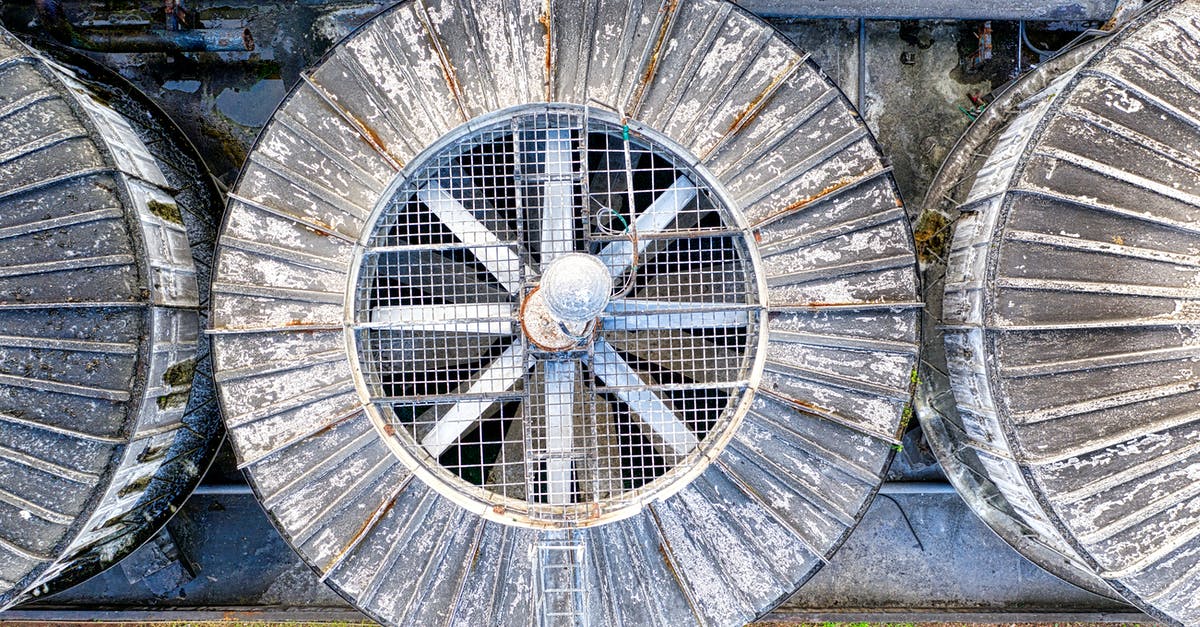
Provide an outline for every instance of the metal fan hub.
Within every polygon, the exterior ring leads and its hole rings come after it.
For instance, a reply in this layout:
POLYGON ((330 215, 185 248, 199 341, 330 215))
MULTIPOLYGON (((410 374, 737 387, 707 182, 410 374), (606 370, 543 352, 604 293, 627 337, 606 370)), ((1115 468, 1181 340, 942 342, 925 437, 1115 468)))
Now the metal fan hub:
POLYGON ((539 287, 529 292, 523 303, 521 310, 521 325, 526 337, 534 347, 542 351, 552 353, 568 351, 585 347, 595 328, 595 318, 577 322, 568 322, 554 315, 549 304, 548 291, 539 287))
POLYGON ((541 283, 549 313, 564 324, 573 325, 585 324, 593 320, 603 312, 612 295, 613 280, 607 267, 597 256, 584 253, 572 253, 555 258, 546 270, 541 283))

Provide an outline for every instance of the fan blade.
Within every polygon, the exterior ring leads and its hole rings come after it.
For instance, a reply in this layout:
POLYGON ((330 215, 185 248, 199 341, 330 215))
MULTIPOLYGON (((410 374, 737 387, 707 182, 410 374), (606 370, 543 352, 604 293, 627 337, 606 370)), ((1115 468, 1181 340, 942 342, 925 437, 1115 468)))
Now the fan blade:
POLYGON ((543 269, 556 258, 574 250, 575 191, 573 159, 574 153, 570 129, 547 129, 544 150, 538 153, 544 160, 544 176, 540 241, 541 263, 543 269))
MULTIPOLYGON (((679 176, 674 183, 660 194, 651 205, 639 213, 634 223, 635 230, 642 233, 655 233, 663 231, 696 196, 697 191, 694 184, 685 176, 679 176)), ((599 255, 608 267, 613 277, 620 277, 629 269, 634 257, 633 242, 621 240, 610 243, 602 249, 599 255)), ((651 240, 639 240, 637 246, 637 254, 641 254, 649 244, 651 240)))
POLYGON ((510 335, 514 332, 515 306, 510 303, 480 303, 476 304, 451 304, 378 307, 372 311, 370 323, 362 327, 398 329, 409 331, 494 335, 510 335))
POLYGON ((432 457, 438 457, 472 427, 496 401, 485 397, 501 394, 512 388, 526 373, 525 356, 525 348, 523 343, 515 343, 508 349, 477 377, 467 390, 467 395, 484 397, 479 399, 462 400, 454 404, 422 439, 421 444, 432 457))
POLYGON ((566 505, 572 503, 573 485, 573 460, 571 456, 574 451, 575 386, 578 367, 577 360, 563 361, 546 361, 544 370, 545 408, 545 452, 547 457, 546 472, 548 491, 548 502, 552 505, 566 505))
POLYGON ((662 301, 635 299, 619 299, 610 303, 601 317, 602 330, 613 331, 678 330, 743 327, 749 324, 750 307, 733 304, 662 301))
POLYGON ((495 233, 488 229, 447 190, 436 181, 432 181, 417 191, 417 196, 444 224, 457 237, 468 246, 474 255, 497 279, 511 293, 516 294, 521 287, 522 273, 526 276, 533 276, 532 271, 524 266, 519 255, 510 244, 503 242, 495 233))
POLYGON ((698 445, 698 440, 692 432, 677 416, 675 412, 653 391, 642 389, 648 385, 603 338, 598 338, 594 345, 592 364, 596 376, 608 386, 614 388, 615 394, 628 405, 635 415, 658 436, 673 453, 681 457, 685 456, 698 445))

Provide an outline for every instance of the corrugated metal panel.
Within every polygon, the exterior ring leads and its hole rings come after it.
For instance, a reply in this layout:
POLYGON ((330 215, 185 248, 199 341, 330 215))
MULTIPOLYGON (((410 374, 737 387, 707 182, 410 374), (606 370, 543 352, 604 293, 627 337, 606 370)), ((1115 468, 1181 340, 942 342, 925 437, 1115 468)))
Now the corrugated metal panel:
POLYGON ((1200 141, 1191 101, 1197 93, 1196 59, 1200 54, 1200 7, 1193 2, 1166 3, 1034 97, 1025 100, 982 168, 956 227, 945 289, 946 352, 963 431, 954 436, 962 446, 972 447, 1009 508, 1048 546, 1104 579, 1133 601, 1186 625, 1200 621, 1200 521, 1192 450, 1198 441, 1194 350, 1195 220, 1200 203, 1195 188, 1200 141))

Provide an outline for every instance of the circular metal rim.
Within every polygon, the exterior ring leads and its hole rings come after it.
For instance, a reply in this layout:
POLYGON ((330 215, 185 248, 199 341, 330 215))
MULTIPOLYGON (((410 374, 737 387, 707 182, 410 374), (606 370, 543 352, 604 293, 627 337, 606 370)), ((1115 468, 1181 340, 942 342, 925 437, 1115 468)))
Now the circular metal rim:
POLYGON ((501 109, 465 122, 433 142, 396 173, 364 223, 362 234, 355 244, 347 276, 343 313, 343 335, 356 391, 376 431, 394 455, 418 478, 444 497, 489 521, 537 529, 581 529, 616 522, 637 515, 649 503, 664 500, 684 489, 713 463, 732 439, 758 393, 765 365, 767 344, 766 315, 769 310, 767 286, 761 258, 746 217, 717 178, 692 153, 664 134, 634 120, 624 119, 606 110, 570 103, 532 103, 501 109), (738 401, 724 411, 721 419, 686 458, 659 476, 636 489, 622 491, 618 497, 605 500, 620 503, 615 508, 597 513, 594 502, 573 504, 564 509, 582 512, 583 516, 562 520, 531 516, 530 502, 506 497, 452 475, 438 464, 417 457, 396 433, 371 396, 362 368, 363 360, 354 331, 361 264, 376 223, 416 171, 461 140, 512 117, 536 111, 565 111, 581 111, 586 118, 597 117, 610 124, 624 126, 668 151, 673 162, 692 168, 720 205, 715 209, 742 234, 733 241, 744 245, 741 251, 746 264, 748 293, 759 301, 750 321, 757 332, 756 341, 747 341, 748 382, 738 401))
MULTIPOLYGON (((947 470, 946 477, 968 505, 972 513, 1007 544, 1038 567, 1063 580, 1088 592, 1116 601, 1126 600, 1109 587, 1098 587, 1099 579, 1092 581, 1083 572, 1077 572, 1066 566, 1058 568, 1035 557, 1044 553, 1025 536, 987 514, 987 506, 980 502, 972 486, 964 479, 972 473, 952 454, 954 437, 941 420, 930 414, 935 411, 929 399, 949 390, 949 381, 933 370, 948 371, 944 358, 931 365, 927 352, 923 357, 921 384, 918 388, 917 417, 927 434, 936 458, 947 470)), ((975 162, 974 153, 1017 112, 1013 107, 1042 89, 1056 77, 1074 68, 1096 54, 1101 44, 1094 43, 1076 48, 1042 65, 1037 72, 1030 72, 1008 87, 988 108, 980 119, 969 127, 952 148, 936 176, 922 204, 922 215, 940 212, 937 208, 975 162), (969 159, 950 161, 955 154, 970 155, 969 159)), ((931 337, 925 341, 940 342, 943 335, 935 321, 941 318, 941 297, 934 301, 927 297, 925 301, 927 317, 922 326, 931 337), (936 311, 928 305, 932 302, 938 303, 936 311)), ((946 267, 944 262, 939 261, 926 267, 926 272, 946 267)), ((938 281, 928 281, 926 288, 937 289, 938 281)))
MULTIPOLYGON (((211 243, 204 252, 214 255, 224 206, 223 197, 207 164, 196 146, 171 117, 152 99, 126 78, 89 58, 54 42, 38 42, 46 48, 38 52, 54 56, 58 61, 100 77, 109 85, 120 88, 133 103, 146 109, 153 121, 162 127, 163 135, 181 152, 188 156, 200 170, 197 177, 209 198, 212 223, 211 243)), ((183 483, 176 493, 162 509, 162 518, 144 525, 133 541, 127 543, 107 561, 89 562, 77 572, 69 569, 43 586, 46 590, 39 592, 38 597, 54 594, 85 582, 118 562, 148 542, 172 520, 215 462, 217 454, 226 437, 224 426, 214 402, 210 409, 217 432, 211 435, 209 450, 200 456, 204 461, 193 478, 183 483)), ((208 379, 208 391, 215 397, 210 342, 201 325, 199 342, 207 346, 207 367, 201 368, 198 360, 196 373, 208 379)), ((210 285, 206 282, 198 282, 202 303, 209 297, 210 285)), ((208 315, 203 305, 199 310, 202 324, 208 315)), ((192 391, 202 386, 193 378, 192 391)))
MULTIPOLYGON (((1017 459, 1022 480, 1030 486, 1030 493, 1046 516, 1046 520, 1093 573, 1110 590, 1100 590, 1080 579, 1081 574, 1054 568, 1032 558, 1038 551, 1029 549, 1022 537, 1013 538, 976 509, 976 499, 968 496, 971 492, 958 486, 962 478, 953 472, 948 475, 976 515, 1007 543, 1037 566, 1093 594, 1128 603, 1150 616, 1167 624, 1182 624, 1143 600, 1117 579, 1109 577, 1085 548, 1039 488, 1028 466, 1017 459)), ((1158 15, 1187 0, 1152 0, 1126 23, 1098 40, 1082 44, 1043 66, 1053 74, 1041 86, 1042 72, 1032 72, 1015 83, 988 109, 988 114, 1002 102, 1015 106, 1052 82, 1056 77, 1076 69, 1085 70, 1102 62, 1125 41, 1153 22, 1158 15), (1030 91, 1022 90, 1027 84, 1038 87, 1030 91)), ((1068 81, 1048 105, 1046 112, 1033 129, 1010 181, 1018 180, 1028 168, 1030 154, 1053 120, 1068 103, 1070 94, 1086 77, 1078 73, 1068 81)), ((947 161, 939 171, 922 205, 923 213, 940 213, 936 208, 943 199, 938 196, 972 167, 975 156, 953 163, 947 161)), ((982 329, 987 350, 995 355, 995 336, 988 324, 994 313, 994 290, 999 254, 989 251, 983 273, 985 285, 982 329)), ((966 147, 974 150, 988 142, 988 131, 1002 127, 1012 118, 1000 116, 1020 112, 1013 109, 991 118, 989 127, 977 123, 962 137, 949 154, 953 156, 966 147)), ((1004 403, 996 403, 997 416, 1005 437, 1012 441, 1018 440, 1004 403)), ((1010 217, 1013 200, 1006 187, 995 233, 1010 217)), ((943 443, 956 441, 954 434, 942 428, 938 420, 924 421, 943 443)), ((998 381, 1000 365, 995 359, 986 359, 984 364, 989 380, 998 381)), ((950 463, 961 473, 965 467, 948 452, 938 461, 954 460, 950 463)))
MULTIPOLYGON (((28 602, 72 588, 103 572, 148 542, 172 519, 212 465, 225 434, 215 403, 198 405, 196 393, 213 392, 211 361, 206 360, 207 368, 194 356, 197 369, 189 387, 184 416, 205 412, 214 431, 208 435, 206 446, 169 458, 150 476, 136 503, 152 504, 136 518, 141 523, 124 533, 63 553, 82 535, 111 490, 122 460, 136 440, 131 439, 136 416, 132 414, 119 436, 117 446, 100 476, 92 497, 75 521, 68 527, 61 542, 50 550, 52 556, 0 597, 0 607, 28 602), (183 463, 196 465, 184 481, 162 479, 163 473, 183 463), (63 566, 51 579, 38 583, 48 569, 63 566), (208 378, 207 388, 197 380, 208 378)), ((193 162, 200 195, 188 208, 179 202, 189 240, 205 216, 212 221, 207 252, 214 252, 224 202, 212 174, 193 143, 161 108, 126 78, 78 52, 51 41, 39 41, 37 47, 7 31, 0 30, 27 53, 17 58, 32 59, 33 70, 51 84, 85 130, 103 160, 111 164, 116 163, 109 141, 88 112, 82 108, 63 75, 87 88, 90 97, 100 98, 91 92, 103 91, 105 107, 129 121, 132 128, 150 126, 174 150, 193 162), (131 122, 145 115, 149 121, 131 122)), ((149 282, 145 252, 147 244, 131 213, 135 204, 126 184, 118 184, 112 192, 122 200, 123 220, 138 257, 135 265, 139 279, 149 282)), ((177 309, 194 313, 201 322, 208 316, 203 304, 208 295, 209 282, 197 282, 200 303, 191 309, 156 304, 150 299, 133 304, 143 311, 144 334, 150 334, 155 309, 177 309)), ((151 361, 151 343, 145 339, 137 349, 138 359, 131 389, 136 400, 151 386, 146 377, 151 361)), ((201 326, 196 348, 209 345, 201 326)), ((195 261, 196 241, 187 242, 195 261)), ((121 170, 114 165, 105 171, 122 175, 121 170)), ((137 505, 123 517, 147 505, 137 505)), ((66 301, 52 306, 70 308, 66 301)))

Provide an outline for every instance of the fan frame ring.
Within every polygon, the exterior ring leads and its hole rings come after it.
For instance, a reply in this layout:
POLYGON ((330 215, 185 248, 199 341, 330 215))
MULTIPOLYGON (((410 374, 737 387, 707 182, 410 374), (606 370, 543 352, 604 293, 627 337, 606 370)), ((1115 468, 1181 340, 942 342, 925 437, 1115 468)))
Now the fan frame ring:
POLYGON ((769 334, 766 327, 769 308, 765 268, 750 223, 718 178, 689 150, 660 131, 605 107, 563 102, 525 103, 487 113, 467 121, 430 143, 397 172, 373 208, 352 251, 343 302, 343 336, 354 386, 366 415, 388 449, 412 474, 412 478, 423 482, 442 497, 487 520, 513 526, 536 529, 582 529, 617 522, 638 515, 647 505, 673 497, 701 475, 719 456, 733 438, 757 396, 764 372, 769 334), (498 123, 537 113, 549 114, 578 113, 586 120, 598 119, 646 138, 657 152, 666 156, 680 169, 687 168, 697 176, 716 202, 716 209, 730 229, 740 231, 741 237, 729 235, 738 246, 746 277, 746 293, 758 306, 749 309, 746 384, 739 397, 688 455, 661 475, 635 489, 621 491, 616 497, 565 506, 565 511, 578 511, 585 515, 549 515, 534 511, 559 507, 506 496, 456 476, 428 454, 417 456, 375 401, 363 370, 363 359, 356 334, 359 284, 366 249, 375 233, 375 227, 402 189, 429 163, 467 138, 495 127, 498 123), (614 505, 610 510, 598 507, 600 502, 614 505))

